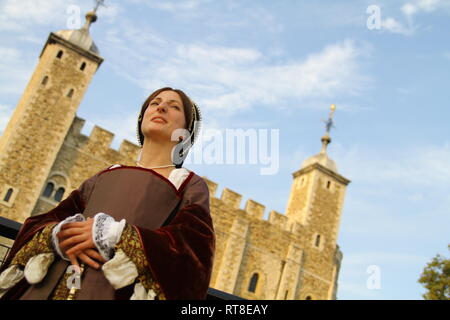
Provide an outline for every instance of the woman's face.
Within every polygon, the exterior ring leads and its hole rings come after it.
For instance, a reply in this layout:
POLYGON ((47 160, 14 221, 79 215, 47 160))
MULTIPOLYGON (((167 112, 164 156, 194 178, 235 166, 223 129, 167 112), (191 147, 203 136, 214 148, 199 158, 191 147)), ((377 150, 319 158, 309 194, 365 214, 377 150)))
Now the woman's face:
MULTIPOLYGON (((162 91, 154 98, 150 101, 144 113, 141 129, 145 137, 149 137, 153 138, 158 137, 169 140, 170 142, 172 133, 176 129, 186 127, 186 123, 182 101, 177 92, 170 90, 162 91), (155 117, 159 117, 156 120, 155 117)), ((178 143, 177 139, 176 143, 178 143)))

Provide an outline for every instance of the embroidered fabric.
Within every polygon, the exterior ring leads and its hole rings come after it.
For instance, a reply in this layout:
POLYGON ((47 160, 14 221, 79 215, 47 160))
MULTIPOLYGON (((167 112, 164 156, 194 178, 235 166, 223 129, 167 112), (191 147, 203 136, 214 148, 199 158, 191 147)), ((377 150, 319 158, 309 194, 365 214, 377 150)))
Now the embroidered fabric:
POLYGON ((57 236, 57 234, 61 229, 62 226, 67 223, 74 222, 80 222, 85 221, 85 220, 84 216, 80 213, 77 214, 69 217, 59 223, 53 228, 52 233, 52 240, 53 248, 59 256, 63 259, 67 261, 70 261, 70 259, 62 253, 62 252, 59 245, 59 240, 57 236))
POLYGON ((114 253, 114 248, 115 244, 119 241, 120 237, 126 222, 124 218, 120 222, 116 222, 112 217, 104 213, 97 213, 94 217, 93 229, 92 231, 93 241, 102 257, 107 260, 111 259, 114 253))

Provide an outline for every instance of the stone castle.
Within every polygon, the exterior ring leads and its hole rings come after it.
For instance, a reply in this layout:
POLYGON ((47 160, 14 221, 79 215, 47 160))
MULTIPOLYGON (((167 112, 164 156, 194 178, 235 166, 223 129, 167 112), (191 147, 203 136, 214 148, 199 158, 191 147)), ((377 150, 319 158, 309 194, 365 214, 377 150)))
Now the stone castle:
MULTIPOLYGON (((218 184, 204 177, 209 187, 211 211, 216 232, 217 245, 213 271, 210 287, 248 299, 336 299, 337 283, 342 257, 337 240, 346 187, 350 181, 338 174, 335 163, 327 156, 326 149, 331 140, 327 133, 322 139, 322 149, 320 153, 305 160, 300 170, 293 173, 293 181, 285 215, 271 210, 268 220, 263 219, 265 206, 250 199, 246 201, 245 209, 240 209, 242 196, 226 187, 220 196, 216 194, 218 184)), ((85 26, 77 30, 63 30, 50 34, 44 46, 35 70, 0 140, 0 216, 21 222, 31 215, 43 213, 53 208, 84 180, 110 165, 117 163, 133 166, 139 152, 139 146, 124 139, 118 150, 110 148, 114 134, 95 125, 89 137, 80 133, 85 121, 76 116, 77 109, 90 82, 103 60, 89 33, 90 26, 97 18, 95 10, 87 13, 85 26)))

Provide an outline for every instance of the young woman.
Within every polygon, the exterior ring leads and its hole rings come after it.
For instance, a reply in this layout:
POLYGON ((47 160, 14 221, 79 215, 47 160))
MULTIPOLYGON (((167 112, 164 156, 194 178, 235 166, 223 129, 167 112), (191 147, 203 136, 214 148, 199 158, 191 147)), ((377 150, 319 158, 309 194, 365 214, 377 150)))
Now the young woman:
POLYGON ((0 293, 3 299, 191 299, 205 299, 212 270, 215 245, 215 235, 209 207, 209 192, 206 182, 193 172, 181 167, 189 149, 197 137, 201 116, 198 108, 182 90, 166 87, 155 91, 144 102, 138 120, 138 141, 142 147, 136 166, 115 164, 99 172, 85 181, 54 209, 47 213, 27 218, 0 272, 0 293))

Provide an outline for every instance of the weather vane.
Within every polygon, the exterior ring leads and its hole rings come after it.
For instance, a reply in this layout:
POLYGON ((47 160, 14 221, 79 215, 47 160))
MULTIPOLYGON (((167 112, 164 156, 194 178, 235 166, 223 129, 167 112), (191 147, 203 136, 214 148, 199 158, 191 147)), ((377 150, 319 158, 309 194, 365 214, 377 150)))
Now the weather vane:
POLYGON ((94 12, 96 12, 99 6, 103 6, 107 7, 104 5, 104 1, 106 0, 94 0, 96 3, 94 8, 94 12))
POLYGON ((327 133, 329 133, 331 129, 331 128, 335 128, 333 121, 333 117, 336 107, 333 103, 331 106, 331 109, 328 120, 322 120, 324 121, 326 125, 326 129, 327 133))

